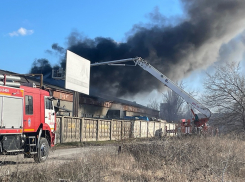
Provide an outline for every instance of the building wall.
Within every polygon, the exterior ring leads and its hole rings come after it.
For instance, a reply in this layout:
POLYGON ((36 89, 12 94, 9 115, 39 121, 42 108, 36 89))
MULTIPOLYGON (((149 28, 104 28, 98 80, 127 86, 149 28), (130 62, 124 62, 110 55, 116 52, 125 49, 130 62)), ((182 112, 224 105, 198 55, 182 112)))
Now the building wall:
POLYGON ((107 113, 109 109, 108 107, 103 107, 95 105, 84 104, 80 104, 79 107, 79 115, 77 116, 82 117, 92 117, 101 118, 105 118, 107 113))
MULTIPOLYGON (((71 111, 73 110, 73 102, 70 101, 60 100, 60 106, 59 107, 70 110, 71 111)), ((72 116, 72 112, 66 112, 65 112, 61 109, 57 115, 59 115, 72 116)), ((57 100, 52 101, 54 102, 54 106, 57 106, 57 100)))
MULTIPOLYGON (((107 117, 112 118, 111 115, 107 115, 108 111, 110 110, 112 114, 114 118, 124 118, 124 116, 137 116, 142 115, 140 116, 154 117, 158 118, 159 114, 159 112, 158 111, 147 108, 142 107, 142 108, 119 103, 114 103, 90 96, 87 96, 80 94, 79 98, 78 117, 88 117, 105 118, 107 117), (114 116, 116 112, 117 116, 114 116)), ((60 101, 60 107, 64 107, 69 110, 73 111, 73 94, 56 91, 54 91, 53 94, 54 97, 59 99, 60 101)), ((57 104, 57 100, 56 99, 55 104, 56 105, 57 104)), ((70 114, 72 117, 72 112, 70 114)))

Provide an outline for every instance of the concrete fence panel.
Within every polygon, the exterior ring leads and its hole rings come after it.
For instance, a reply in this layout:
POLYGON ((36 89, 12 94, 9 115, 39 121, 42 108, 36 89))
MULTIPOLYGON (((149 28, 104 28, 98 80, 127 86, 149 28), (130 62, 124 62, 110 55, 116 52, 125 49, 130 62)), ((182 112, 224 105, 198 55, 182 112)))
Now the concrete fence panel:
POLYGON ((122 139, 127 139, 131 137, 132 135, 132 134, 133 128, 132 130, 131 126, 132 128, 131 121, 121 121, 122 123, 122 139))
POLYGON ((62 123, 64 127, 63 128, 63 141, 64 143, 69 142, 79 142, 80 140, 80 120, 79 118, 65 117, 64 116, 64 120, 63 123, 62 123))
POLYGON ((112 129, 111 130, 111 139, 114 140, 121 140, 121 132, 122 122, 118 120, 111 120, 112 124, 111 125, 112 129))
POLYGON ((166 135, 169 136, 175 136, 176 134, 176 124, 170 123, 166 123, 165 129, 166 127, 165 131, 166 129, 166 135))
POLYGON ((71 125, 68 125, 69 130, 70 128, 71 134, 71 141, 75 142, 79 142, 80 140, 80 126, 81 128, 80 124, 80 120, 82 119, 78 118, 72 118, 70 124, 71 125))
POLYGON ((163 128, 161 127, 165 125, 163 124, 165 123, 160 122, 155 122, 155 132, 154 132, 156 137, 164 135, 163 134, 164 126, 163 128))
POLYGON ((154 130, 155 132, 155 122, 148 122, 148 137, 154 137, 155 135, 154 130))
POLYGON ((78 142, 87 141, 96 141, 115 140, 119 140, 131 138, 142 138, 158 136, 160 132, 169 136, 174 136, 173 132, 175 129, 175 125, 170 123, 166 124, 164 122, 144 121, 138 120, 134 121, 126 120, 110 120, 90 118, 83 118, 64 116, 56 116, 56 143, 78 142))
POLYGON ((101 141, 110 140, 110 133, 111 129, 110 131, 111 123, 110 125, 111 121, 109 120, 99 120, 99 133, 98 131, 99 135, 98 140, 101 141))
POLYGON ((60 133, 61 127, 60 129, 61 125, 61 121, 62 117, 56 117, 56 124, 55 139, 56 144, 57 143, 61 143, 61 131, 60 133))
POLYGON ((97 133, 98 129, 98 120, 94 119, 85 118, 84 121, 82 131, 82 141, 96 141, 98 137, 97 138, 98 131, 97 133))
POLYGON ((132 133, 133 131, 132 136, 132 137, 136 138, 140 138, 141 136, 141 121, 139 120, 134 121, 136 122, 132 122, 132 126, 133 130, 132 133))
POLYGON ((148 135, 147 136, 148 128, 148 121, 141 121, 141 131, 140 135, 142 138, 146 138, 148 135))

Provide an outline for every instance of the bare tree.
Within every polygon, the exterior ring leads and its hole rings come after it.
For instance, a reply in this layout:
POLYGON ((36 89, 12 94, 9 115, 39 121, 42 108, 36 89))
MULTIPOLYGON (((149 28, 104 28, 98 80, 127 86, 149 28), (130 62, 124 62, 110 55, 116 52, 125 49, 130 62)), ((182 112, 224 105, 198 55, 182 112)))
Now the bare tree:
POLYGON ((147 104, 147 108, 148 107, 152 109, 159 110, 159 104, 156 99, 150 99, 149 102, 149 104, 147 104))
POLYGON ((232 130, 241 128, 245 131, 245 79, 241 72, 240 73, 240 68, 239 64, 231 63, 227 63, 224 65, 215 67, 215 73, 211 74, 207 73, 207 77, 204 83, 205 92, 204 99, 205 103, 210 107, 208 108, 215 110, 218 116, 214 119, 217 123, 221 123, 229 126, 228 128, 232 130))
MULTIPOLYGON (((182 118, 182 117, 184 113, 183 107, 185 102, 185 100, 177 94, 171 90, 168 90, 167 92, 163 94, 163 103, 161 104, 160 111, 161 118, 164 119, 169 122, 172 121, 177 121, 182 118)), ((178 86, 183 89, 184 88, 184 84, 185 83, 181 82, 177 84, 179 85, 178 86)))

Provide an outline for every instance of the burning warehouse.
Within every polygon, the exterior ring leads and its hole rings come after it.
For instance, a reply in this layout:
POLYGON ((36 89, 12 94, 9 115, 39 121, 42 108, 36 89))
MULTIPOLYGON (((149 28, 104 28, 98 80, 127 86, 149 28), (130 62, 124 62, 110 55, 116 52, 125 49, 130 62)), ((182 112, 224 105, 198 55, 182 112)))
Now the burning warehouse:
MULTIPOLYGON (((145 116, 149 118, 159 118, 159 111, 148 108, 144 106, 140 105, 135 102, 128 101, 114 97, 110 97, 105 95, 99 95, 95 92, 91 91, 90 95, 81 94, 76 94, 72 91, 64 88, 64 80, 56 80, 44 77, 44 86, 50 88, 53 92, 53 96, 58 100, 54 100, 55 106, 59 108, 59 112, 58 115, 70 116, 85 117, 104 118, 113 119, 124 118, 127 116, 145 116)), ((38 76, 33 77, 29 76, 22 75, 20 81, 22 85, 29 85, 39 87, 40 83, 38 76)), ((0 75, 15 75, 17 74, 12 72, 0 70, 0 75)))

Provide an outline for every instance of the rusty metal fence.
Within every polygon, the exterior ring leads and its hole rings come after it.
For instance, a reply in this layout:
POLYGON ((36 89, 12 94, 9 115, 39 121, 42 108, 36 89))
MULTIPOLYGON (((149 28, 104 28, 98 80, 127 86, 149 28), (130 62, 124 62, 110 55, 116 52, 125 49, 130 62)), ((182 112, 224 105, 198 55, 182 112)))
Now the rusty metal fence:
POLYGON ((64 116, 56 116, 56 143, 78 142, 87 141, 96 141, 115 140, 119 140, 131 138, 140 138, 153 137, 162 134, 166 134, 166 129, 165 131, 166 126, 167 126, 165 122, 150 121, 144 121, 138 120, 134 121, 126 120, 112 120, 89 118, 83 118, 64 116))

